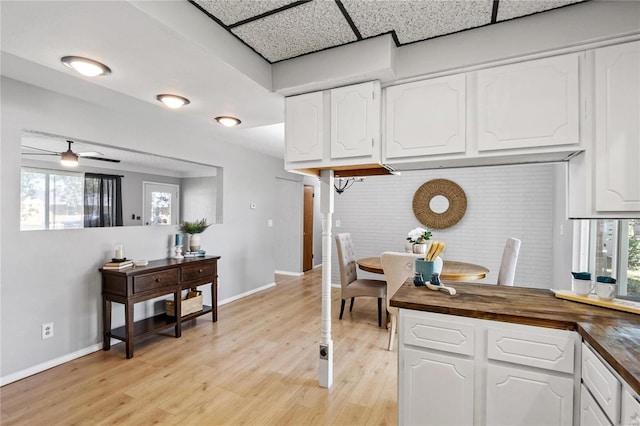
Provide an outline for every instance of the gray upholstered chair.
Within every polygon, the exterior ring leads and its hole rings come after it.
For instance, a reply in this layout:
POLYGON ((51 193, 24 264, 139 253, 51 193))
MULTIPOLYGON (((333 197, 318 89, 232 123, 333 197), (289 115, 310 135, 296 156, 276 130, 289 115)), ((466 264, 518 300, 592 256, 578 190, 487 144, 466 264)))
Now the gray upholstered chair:
POLYGON ((384 252, 381 256, 381 263, 387 284, 387 311, 391 318, 391 323, 389 329, 388 351, 392 350, 397 327, 398 308, 390 306, 389 301, 400 287, 404 284, 407 279, 414 276, 415 270, 415 264, 416 256, 411 253, 406 253, 384 252))
POLYGON ((350 233, 342 233, 335 235, 335 239, 337 248, 337 255, 340 272, 341 282, 341 306, 339 319, 342 319, 346 299, 351 299, 349 312, 352 311, 355 297, 376 297, 378 300, 378 325, 382 327, 382 300, 386 298, 386 282, 381 280, 365 279, 358 279, 355 258, 355 252, 350 233))
POLYGON ((521 244, 521 240, 514 238, 509 238, 506 243, 503 253, 501 264, 497 280, 497 285, 512 286, 514 281, 515 273, 519 251, 521 244))

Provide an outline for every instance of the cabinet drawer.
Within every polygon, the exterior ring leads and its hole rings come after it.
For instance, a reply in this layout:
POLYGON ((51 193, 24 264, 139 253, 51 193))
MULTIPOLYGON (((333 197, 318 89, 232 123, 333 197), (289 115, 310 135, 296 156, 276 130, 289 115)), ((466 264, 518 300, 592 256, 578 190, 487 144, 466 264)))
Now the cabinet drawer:
POLYGON ((429 315, 407 314, 404 318, 404 322, 401 326, 402 333, 404 334, 404 344, 433 349, 470 356, 474 355, 474 335, 475 327, 471 324, 452 321, 450 316, 448 319, 440 319, 434 314, 429 315))
POLYGON ((215 263, 210 262, 208 263, 200 263, 193 265, 186 266, 182 266, 181 271, 182 282, 194 281, 199 280, 204 280, 203 283, 208 283, 212 281, 215 273, 215 263))
POLYGON ((621 414, 622 412, 621 424, 626 425, 636 426, 640 426, 640 401, 634 398, 629 391, 625 389, 623 392, 622 401, 621 414))
POLYGON ((178 268, 164 271, 136 276, 133 279, 133 293, 140 293, 164 287, 177 285, 179 277, 178 268))
POLYGON ((618 424, 620 417, 621 384, 605 365, 590 348, 583 343, 582 348, 582 380, 585 385, 606 414, 612 423, 618 424))
POLYGON ((526 327, 522 325, 522 329, 505 329, 489 328, 487 350, 489 359, 498 360, 555 371, 567 373, 574 373, 574 339, 567 334, 560 332, 555 334, 555 330, 545 330, 544 334, 532 332, 526 327))
POLYGON ((585 386, 581 385, 580 425, 581 426, 613 426, 602 410, 598 405, 585 386))

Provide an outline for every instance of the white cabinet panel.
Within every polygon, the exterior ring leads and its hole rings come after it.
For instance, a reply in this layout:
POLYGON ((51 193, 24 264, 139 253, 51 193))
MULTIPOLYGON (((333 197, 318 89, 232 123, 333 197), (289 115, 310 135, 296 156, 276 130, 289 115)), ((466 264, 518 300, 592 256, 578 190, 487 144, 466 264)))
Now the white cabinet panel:
POLYGON ((464 153, 466 146, 466 114, 465 107, 466 93, 465 74, 450 76, 394 86, 386 88, 386 129, 385 150, 386 158, 412 157, 439 154, 464 153))
POLYGON ((425 318, 425 315, 407 314, 401 326, 405 344, 465 355, 474 355, 474 326, 470 324, 458 321, 452 321, 444 319, 440 320, 433 317, 425 318))
POLYGON ((373 155, 374 146, 379 147, 380 123, 380 87, 379 82, 369 82, 360 84, 333 89, 331 91, 331 158, 352 158, 373 155))
POLYGON ((323 100, 323 96, 322 92, 315 92, 286 98, 285 103, 285 142, 286 148, 285 153, 287 162, 322 160, 324 151, 324 134, 323 129, 324 123, 323 100))
POLYGON ((582 380, 585 385, 611 421, 616 425, 620 418, 620 408, 621 384, 604 363, 583 343, 582 348, 582 380))
POLYGON ((477 76, 478 150, 484 151, 575 144, 580 144, 579 122, 581 109, 579 91, 579 58, 581 54, 566 55, 530 61, 478 71, 477 76))
POLYGON ((598 405, 584 385, 581 385, 580 425, 581 426, 612 426, 611 422, 607 418, 603 411, 598 405))
POLYGON ((400 401, 404 415, 403 423, 411 425, 473 425, 474 375, 474 361, 420 350, 404 349, 404 363, 400 370, 403 376, 400 383, 405 387, 402 394, 406 396, 405 401, 400 401))
POLYGON ((491 425, 529 425, 533 426, 542 425, 571 425, 573 416, 573 378, 554 375, 498 365, 488 365, 487 378, 486 400, 487 413, 486 424, 491 425))
POLYGON ((563 333, 557 330, 544 330, 545 334, 524 331, 524 325, 521 330, 489 328, 488 333, 488 359, 499 360, 561 372, 570 373, 574 372, 574 340, 569 333, 563 333))
POLYGON ((625 389, 622 396, 621 419, 621 424, 631 426, 640 426, 640 402, 633 397, 629 391, 630 390, 625 389))
POLYGON ((601 211, 640 211, 640 41, 602 48, 595 51, 595 174, 596 210, 601 211))

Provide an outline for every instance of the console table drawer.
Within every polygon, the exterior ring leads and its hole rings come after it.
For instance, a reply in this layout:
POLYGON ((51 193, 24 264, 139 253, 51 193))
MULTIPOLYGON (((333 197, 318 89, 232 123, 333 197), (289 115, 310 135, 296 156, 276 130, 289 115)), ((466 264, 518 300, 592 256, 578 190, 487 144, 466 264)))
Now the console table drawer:
POLYGON ((215 273, 216 267, 215 263, 211 262, 210 263, 191 265, 181 267, 182 282, 186 282, 199 280, 206 279, 203 283, 207 283, 212 281, 215 273))
POLYGON ((175 286, 179 279, 178 270, 176 269, 167 270, 136 276, 133 277, 133 294, 140 293, 168 286, 175 286))

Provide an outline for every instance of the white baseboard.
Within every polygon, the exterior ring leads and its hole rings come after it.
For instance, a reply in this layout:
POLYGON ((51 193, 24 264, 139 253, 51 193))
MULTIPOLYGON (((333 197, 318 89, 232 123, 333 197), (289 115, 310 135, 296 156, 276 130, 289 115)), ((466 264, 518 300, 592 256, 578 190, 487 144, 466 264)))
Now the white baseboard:
MULTIPOLYGON (((73 360, 98 351, 103 350, 103 344, 101 342, 85 348, 65 355, 8 375, 0 378, 0 387, 52 368, 73 360)), ((276 286, 275 282, 223 300, 218 300, 218 306, 220 306, 256 293, 276 286)), ((120 340, 112 339, 112 345, 122 343, 120 340)))
POLYGON ((231 302, 248 296, 268 289, 276 286, 276 282, 274 282, 261 287, 257 288, 244 293, 239 294, 223 300, 219 300, 218 302, 218 306, 220 306, 231 302))
POLYGON ((275 270, 274 273, 277 274, 290 276, 294 276, 299 277, 304 275, 304 273, 302 272, 293 272, 287 271, 275 270))
POLYGON ((318 264, 314 266, 313 265, 313 269, 321 268, 322 267, 322 263, 318 264))

